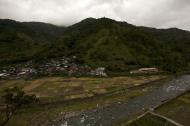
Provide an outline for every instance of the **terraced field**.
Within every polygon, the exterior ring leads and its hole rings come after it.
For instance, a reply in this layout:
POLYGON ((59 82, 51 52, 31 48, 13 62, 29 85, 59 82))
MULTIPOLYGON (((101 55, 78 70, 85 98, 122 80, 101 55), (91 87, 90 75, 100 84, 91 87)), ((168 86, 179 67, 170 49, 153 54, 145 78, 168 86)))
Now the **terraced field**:
POLYGON ((185 126, 189 126, 190 124, 190 92, 189 92, 185 93, 186 94, 180 96, 168 103, 163 105, 156 110, 156 112, 160 113, 161 114, 178 122, 184 125, 185 126))
POLYGON ((0 81, 0 96, 1 94, 5 88, 17 86, 23 88, 23 90, 27 92, 27 93, 34 94, 41 98, 48 99, 46 98, 55 99, 55 97, 63 99, 72 99, 89 97, 94 96, 98 94, 103 94, 122 89, 141 85, 146 83, 164 78, 166 76, 157 75, 154 75, 150 76, 142 76, 126 77, 122 77, 102 78, 91 78, 85 77, 77 78, 55 77, 51 77, 43 78, 35 80, 4 80, 0 81))

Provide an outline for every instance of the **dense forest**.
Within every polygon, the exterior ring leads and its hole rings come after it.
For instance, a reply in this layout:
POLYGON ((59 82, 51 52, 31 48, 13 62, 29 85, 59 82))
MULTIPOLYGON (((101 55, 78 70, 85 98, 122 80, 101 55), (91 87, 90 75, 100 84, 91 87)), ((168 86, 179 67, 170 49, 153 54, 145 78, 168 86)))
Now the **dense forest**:
POLYGON ((69 27, 61 27, 50 24, 37 22, 17 22, 12 20, 4 19, 0 19, 0 65, 3 66, 15 64, 32 60, 38 61, 50 58, 54 58, 76 56, 77 58, 76 62, 79 64, 86 64, 94 67, 101 66, 105 67, 110 71, 127 71, 131 69, 142 67, 157 67, 160 69, 172 72, 184 71, 190 69, 190 32, 175 28, 165 29, 159 29, 135 26, 124 22, 119 22, 111 19, 105 18, 96 19, 92 18, 88 18, 69 27))

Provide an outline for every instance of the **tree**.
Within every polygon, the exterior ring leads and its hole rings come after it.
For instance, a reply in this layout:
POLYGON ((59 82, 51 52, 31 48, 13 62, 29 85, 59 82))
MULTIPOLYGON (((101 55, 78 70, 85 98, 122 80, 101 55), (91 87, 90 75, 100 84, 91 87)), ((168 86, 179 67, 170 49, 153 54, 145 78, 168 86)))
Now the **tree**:
POLYGON ((19 110, 23 107, 33 103, 37 102, 38 100, 35 95, 29 95, 25 94, 25 92, 20 89, 21 88, 15 87, 13 88, 9 88, 4 91, 4 95, 2 97, 4 101, 5 106, 6 104, 5 113, 5 119, 1 125, 1 126, 5 126, 12 117, 17 114, 18 110, 19 110))

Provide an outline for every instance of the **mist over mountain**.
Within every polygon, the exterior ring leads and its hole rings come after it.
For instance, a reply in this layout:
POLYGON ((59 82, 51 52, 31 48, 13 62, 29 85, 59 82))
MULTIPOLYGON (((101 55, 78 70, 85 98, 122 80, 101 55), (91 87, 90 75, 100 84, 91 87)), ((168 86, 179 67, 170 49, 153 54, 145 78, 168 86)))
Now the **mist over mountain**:
POLYGON ((165 29, 159 29, 135 26, 126 22, 120 22, 107 18, 101 18, 97 19, 93 18, 88 18, 68 27, 61 27, 50 24, 39 22, 17 22, 12 20, 4 19, 0 20, 0 64, 3 66, 33 60, 39 61, 44 59, 53 58, 76 56, 78 64, 87 64, 93 67, 99 66, 103 66, 112 71, 127 71, 134 68, 141 67, 157 67, 161 69, 174 72, 188 69, 190 65, 190 32, 175 28, 165 29))

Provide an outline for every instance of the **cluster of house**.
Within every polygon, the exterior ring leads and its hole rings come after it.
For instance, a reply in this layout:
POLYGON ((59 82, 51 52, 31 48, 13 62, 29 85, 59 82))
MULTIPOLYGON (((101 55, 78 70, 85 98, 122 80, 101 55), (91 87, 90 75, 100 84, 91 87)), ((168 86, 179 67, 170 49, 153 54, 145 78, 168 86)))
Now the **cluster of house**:
POLYGON ((104 77, 107 76, 106 71, 105 73, 106 69, 104 67, 100 67, 93 69, 90 67, 86 65, 79 65, 73 62, 70 62, 68 58, 62 58, 64 59, 46 61, 46 62, 36 65, 31 61, 21 65, 21 64, 17 66, 6 69, 0 70, 0 78, 31 78, 35 76, 46 75, 61 74, 71 76, 79 75, 80 76, 100 76, 104 77))
POLYGON ((0 71, 0 78, 8 78, 12 79, 13 78, 18 78, 16 79, 23 77, 30 77, 37 74, 37 70, 33 68, 16 68, 12 67, 10 68, 4 69, 0 71))

